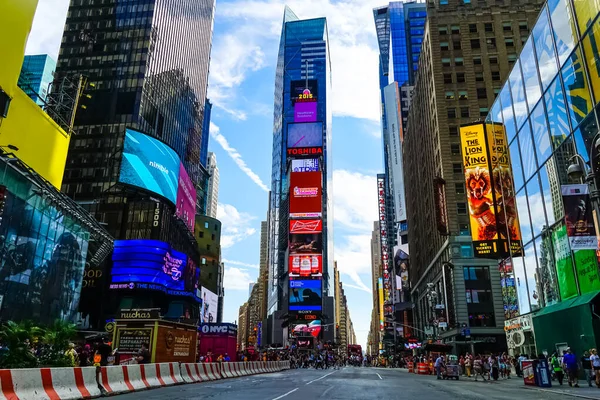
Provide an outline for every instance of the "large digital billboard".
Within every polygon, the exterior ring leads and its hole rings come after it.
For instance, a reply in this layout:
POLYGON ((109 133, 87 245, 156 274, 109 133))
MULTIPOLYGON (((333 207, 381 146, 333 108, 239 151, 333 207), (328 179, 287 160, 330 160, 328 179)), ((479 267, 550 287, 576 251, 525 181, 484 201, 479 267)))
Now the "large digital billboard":
POLYGON ((300 218, 304 217, 309 218, 320 217, 322 212, 322 174, 319 172, 310 172, 296 173, 292 172, 290 175, 290 218, 300 218))
POLYGON ((175 205, 179 179, 180 160, 176 152, 167 145, 158 140, 136 131, 127 128, 125 136, 119 182, 138 187, 150 191, 168 199, 175 205))
POLYGON ((319 172, 319 159, 292 159, 291 172, 319 172))
POLYGON ((302 147, 300 148, 287 148, 287 155, 290 159, 311 158, 318 157, 323 155, 323 147, 302 147))
POLYGON ((291 81, 290 86, 290 96, 292 103, 305 102, 317 102, 318 98, 318 81, 315 79, 309 79, 307 80, 303 80, 291 81))
POLYGON ((321 280, 290 280, 289 308, 290 311, 304 310, 313 311, 320 311, 322 308, 322 297, 321 280))
POLYGON ((311 336, 317 338, 321 330, 321 320, 315 320, 308 323, 305 321, 297 321, 301 323, 293 323, 290 325, 291 331, 293 337, 302 337, 311 336))
POLYGON ((198 282, 200 270, 194 262, 188 262, 188 258, 185 254, 172 249, 168 243, 156 240, 114 240, 113 265, 111 271, 111 280, 110 289, 138 289, 159 290, 173 295, 188 296, 199 299, 198 282))
POLYGON ((322 254, 295 254, 289 256, 289 269, 291 278, 316 278, 322 276, 322 254))
POLYGON ((312 234, 289 234, 289 250, 290 254, 322 253, 322 243, 323 239, 322 234, 318 233, 312 234))
POLYGON ((218 296, 214 293, 206 288, 202 287, 201 291, 202 297, 202 311, 200 317, 201 323, 212 323, 217 322, 218 304, 218 296))
POLYGON ((317 147, 321 147, 323 144, 323 126, 321 122, 312 122, 308 123, 292 123, 288 124, 287 148, 317 147))
POLYGON ((294 122, 298 123, 309 122, 315 122, 317 119, 317 102, 296 102, 294 106, 294 122))
POLYGON ((290 220, 290 226, 289 231, 290 235, 293 234, 305 234, 322 233, 322 220, 310 219, 312 220, 290 220))
POLYGON ((179 169, 179 181, 177 194, 176 215, 185 222, 191 232, 195 232, 194 231, 196 204, 196 190, 185 169, 181 162, 179 169))

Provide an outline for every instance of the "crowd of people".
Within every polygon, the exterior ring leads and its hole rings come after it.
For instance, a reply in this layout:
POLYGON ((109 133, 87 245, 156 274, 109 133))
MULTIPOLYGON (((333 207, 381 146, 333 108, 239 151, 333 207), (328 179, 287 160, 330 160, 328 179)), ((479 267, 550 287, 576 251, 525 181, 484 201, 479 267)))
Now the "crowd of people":
MULTIPOLYGON (((588 386, 593 388, 593 382, 600 389, 600 357, 595 347, 585 352, 579 359, 570 348, 568 348, 561 354, 554 352, 549 360, 551 370, 553 379, 557 380, 559 385, 563 385, 564 379, 566 374, 568 385, 574 387, 579 387, 578 377, 580 369, 583 369, 588 386)), ((540 355, 539 358, 545 358, 544 355, 540 355)))

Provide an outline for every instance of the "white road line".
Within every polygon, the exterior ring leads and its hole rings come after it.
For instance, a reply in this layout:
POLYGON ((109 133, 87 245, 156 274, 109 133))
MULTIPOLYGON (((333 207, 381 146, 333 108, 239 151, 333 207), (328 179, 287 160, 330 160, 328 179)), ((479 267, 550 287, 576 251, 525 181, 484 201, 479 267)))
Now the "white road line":
POLYGON ((280 396, 273 399, 271 400, 277 400, 281 399, 298 390, 298 388, 296 388, 280 396))
POLYGON ((336 371, 332 372, 321 377, 311 381, 305 384, 307 385, 325 378, 326 377, 334 373, 336 373, 334 372, 336 371))
POLYGON ((376 375, 380 378, 378 379, 382 380, 382 378, 377 372, 376 375))

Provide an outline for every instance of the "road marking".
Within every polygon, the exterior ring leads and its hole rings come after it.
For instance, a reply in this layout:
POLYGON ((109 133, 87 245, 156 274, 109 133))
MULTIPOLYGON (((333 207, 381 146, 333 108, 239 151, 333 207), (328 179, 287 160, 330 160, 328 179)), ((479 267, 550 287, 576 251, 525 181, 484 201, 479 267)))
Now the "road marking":
POLYGON ((273 399, 274 400, 278 400, 285 397, 290 394, 298 390, 298 388, 296 388, 280 396, 273 399))
POLYGON ((332 372, 321 377, 311 381, 305 384, 307 385, 325 378, 326 377, 334 373, 336 373, 334 372, 336 371, 332 372))
POLYGON ((377 372, 376 375, 380 378, 378 379, 382 380, 382 378, 377 372))

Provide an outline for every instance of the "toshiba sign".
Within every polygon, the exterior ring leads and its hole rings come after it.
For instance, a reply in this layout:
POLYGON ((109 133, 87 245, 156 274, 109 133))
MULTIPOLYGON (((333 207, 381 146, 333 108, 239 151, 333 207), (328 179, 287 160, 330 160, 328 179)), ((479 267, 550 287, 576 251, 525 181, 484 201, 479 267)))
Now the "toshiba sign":
POLYGON ((323 156, 323 151, 322 147, 299 147, 295 148, 287 148, 287 156, 293 158, 312 157, 323 156))

